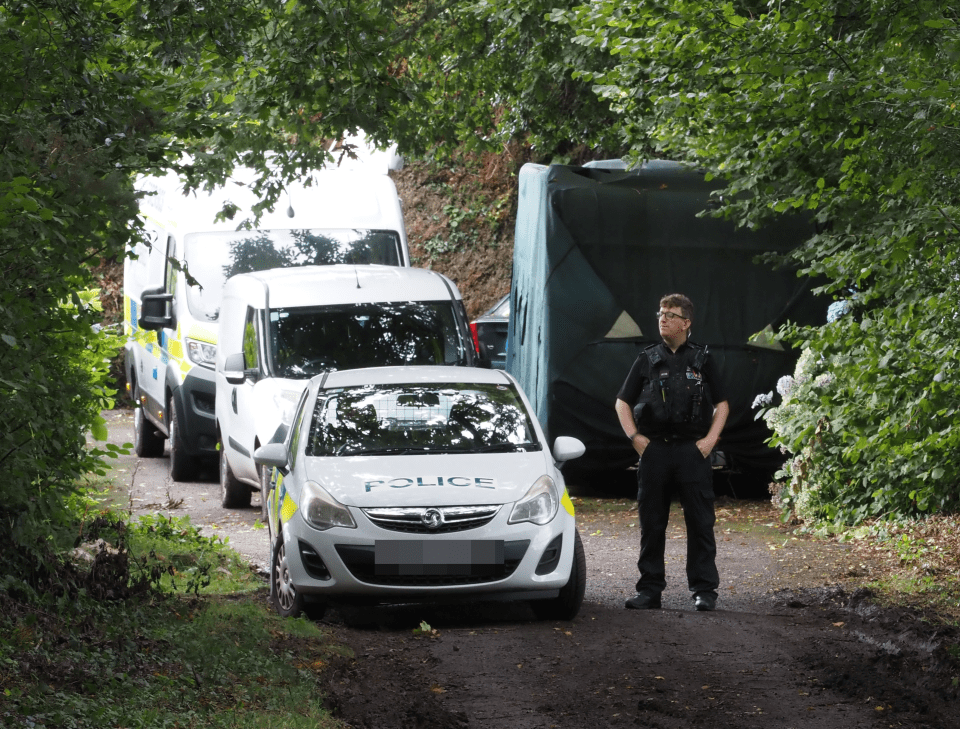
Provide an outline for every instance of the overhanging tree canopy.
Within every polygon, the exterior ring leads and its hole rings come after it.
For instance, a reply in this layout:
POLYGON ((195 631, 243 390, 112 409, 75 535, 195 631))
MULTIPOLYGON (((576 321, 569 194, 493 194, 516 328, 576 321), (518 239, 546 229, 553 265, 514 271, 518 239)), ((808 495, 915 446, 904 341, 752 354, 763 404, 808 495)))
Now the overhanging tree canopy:
POLYGON ((654 143, 665 155, 714 169, 727 181, 725 213, 750 226, 788 210, 809 210, 824 227, 793 255, 807 273, 827 276, 826 290, 849 302, 850 313, 834 323, 789 333, 816 352, 830 383, 795 391, 790 397, 804 399, 777 439, 798 456, 792 476, 794 488, 817 491, 808 517, 855 520, 887 512, 957 508, 960 467, 956 390, 958 382, 957 261, 960 214, 957 179, 960 168, 957 97, 960 80, 960 28, 956 11, 932 0, 904 3, 891 0, 816 0, 708 3, 685 0, 602 0, 551 16, 570 28, 575 43, 608 50, 616 62, 611 70, 584 68, 582 74, 619 114, 630 145, 641 150, 654 143))

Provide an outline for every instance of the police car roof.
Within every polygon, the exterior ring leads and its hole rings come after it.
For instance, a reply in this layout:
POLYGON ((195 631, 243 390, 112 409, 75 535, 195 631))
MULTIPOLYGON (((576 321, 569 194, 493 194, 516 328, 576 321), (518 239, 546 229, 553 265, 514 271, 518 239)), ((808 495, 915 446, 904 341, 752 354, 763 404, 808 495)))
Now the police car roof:
POLYGON ((395 367, 380 367, 338 371, 315 376, 311 381, 311 386, 322 383, 324 389, 375 384, 397 385, 402 384, 444 384, 449 383, 514 385, 515 381, 502 370, 447 366, 397 366, 395 367))
POLYGON ((271 309, 294 307, 378 302, 437 301, 461 300, 461 295, 454 283, 438 272, 397 266, 334 264, 273 269, 238 275, 235 279, 254 279, 269 289, 269 305, 271 309))

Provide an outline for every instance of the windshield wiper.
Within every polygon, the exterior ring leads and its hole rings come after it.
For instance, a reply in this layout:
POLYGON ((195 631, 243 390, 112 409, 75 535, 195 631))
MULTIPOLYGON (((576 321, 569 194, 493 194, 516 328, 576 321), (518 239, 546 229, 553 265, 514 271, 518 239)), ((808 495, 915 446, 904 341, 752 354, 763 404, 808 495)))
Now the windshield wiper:
POLYGON ((355 449, 348 449, 342 445, 333 455, 343 457, 365 455, 405 455, 413 453, 433 452, 433 449, 425 447, 397 447, 377 448, 355 449))
POLYGON ((449 453, 478 453, 501 452, 526 452, 535 448, 536 444, 532 443, 498 443, 494 444, 444 448, 438 450, 438 452, 449 453))

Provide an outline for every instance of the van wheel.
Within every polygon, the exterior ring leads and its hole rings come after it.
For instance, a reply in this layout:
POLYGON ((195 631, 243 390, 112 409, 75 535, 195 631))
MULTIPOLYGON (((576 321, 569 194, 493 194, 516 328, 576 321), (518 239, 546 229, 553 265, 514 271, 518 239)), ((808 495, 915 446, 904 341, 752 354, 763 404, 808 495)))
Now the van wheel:
POLYGON ((162 456, 164 449, 164 439, 155 429, 145 416, 138 385, 134 384, 133 391, 133 398, 135 403, 134 418, 134 449, 137 456, 144 458, 153 458, 162 456))
POLYGON ((176 482, 196 481, 198 476, 198 462, 197 458, 186 453, 174 404, 172 400, 168 405, 168 411, 170 415, 169 436, 170 447, 169 466, 169 473, 172 480, 176 482))
POLYGON ((221 503, 224 508, 242 508, 249 507, 251 503, 251 490, 248 485, 236 479, 228 463, 222 441, 220 445, 220 471, 221 503))
POLYGON ((290 577, 283 537, 279 534, 272 552, 271 569, 270 597, 277 611, 281 616, 294 618, 304 615, 313 620, 321 620, 326 611, 326 605, 321 602, 307 602, 293 583, 290 577))
POLYGON ((544 620, 572 620, 578 613, 582 603, 585 592, 586 578, 586 566, 585 555, 579 533, 575 531, 575 538, 573 559, 570 576, 566 585, 561 589, 558 597, 546 600, 535 600, 530 602, 531 607, 538 618, 544 620))

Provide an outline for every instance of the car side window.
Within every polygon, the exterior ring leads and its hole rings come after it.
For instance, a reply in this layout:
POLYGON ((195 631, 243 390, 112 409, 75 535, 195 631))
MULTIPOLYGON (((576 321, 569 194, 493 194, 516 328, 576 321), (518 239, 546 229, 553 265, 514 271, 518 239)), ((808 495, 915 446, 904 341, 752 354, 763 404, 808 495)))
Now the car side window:
POLYGON ((298 404, 293 420, 290 441, 288 445, 289 456, 288 459, 291 472, 295 468, 301 435, 302 429, 301 427, 304 416, 309 391, 305 389, 298 404))

